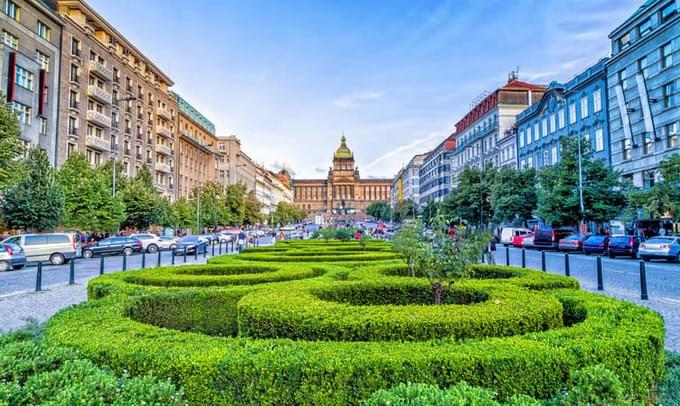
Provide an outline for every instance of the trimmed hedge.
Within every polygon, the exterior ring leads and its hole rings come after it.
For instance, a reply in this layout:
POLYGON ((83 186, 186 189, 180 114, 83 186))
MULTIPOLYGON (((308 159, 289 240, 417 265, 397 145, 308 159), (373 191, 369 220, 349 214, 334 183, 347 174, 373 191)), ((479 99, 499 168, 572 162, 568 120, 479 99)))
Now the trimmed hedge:
MULTIPOLYGON (((647 397, 663 371, 663 322, 655 312, 632 304, 578 290, 574 279, 500 266, 475 266, 475 279, 458 282, 447 301, 475 305, 447 304, 439 308, 427 304, 427 282, 422 278, 407 277, 404 264, 392 259, 319 263, 310 268, 317 273, 304 279, 246 285, 226 282, 220 286, 176 287, 175 279, 224 277, 209 270, 171 271, 167 269, 138 271, 108 275, 89 282, 90 301, 59 313, 48 322, 46 333, 52 341, 76 348, 96 362, 118 371, 167 377, 182 386, 191 404, 227 404, 326 405, 357 404, 375 392, 407 381, 447 387, 461 381, 495 390, 500 401, 520 393, 547 400, 563 389, 572 371, 600 363, 618 375, 627 395, 647 397), (141 278, 172 281, 148 286, 130 282, 141 278), (490 308, 466 320, 465 311, 474 312, 476 306, 490 308), (501 322, 502 317, 511 317, 514 308, 522 317, 501 322), (383 341, 348 341, 372 336, 383 341), (245 335, 272 337, 256 339, 245 335)), ((233 269, 263 266, 261 262, 247 257, 276 254, 256 251, 249 254, 213 260, 233 269)), ((265 266, 288 271, 307 268, 307 262, 271 262, 265 266)), ((277 248, 290 246, 290 252, 311 246, 333 248, 338 244, 277 244, 277 248)), ((267 271, 229 276, 266 275, 267 271)))

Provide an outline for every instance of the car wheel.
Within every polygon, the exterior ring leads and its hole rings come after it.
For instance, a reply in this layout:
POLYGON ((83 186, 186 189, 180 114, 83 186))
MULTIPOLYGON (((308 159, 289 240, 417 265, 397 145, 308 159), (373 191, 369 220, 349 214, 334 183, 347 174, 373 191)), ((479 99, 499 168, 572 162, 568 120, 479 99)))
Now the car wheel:
POLYGON ((649 257, 641 256, 641 259, 645 262, 649 262, 650 260, 650 258, 649 257))
POLYGON ((588 256, 590 255, 590 252, 588 251, 584 251, 584 254, 588 256))
POLYGON ((129 247, 125 247, 122 252, 124 254, 122 255, 128 256, 132 255, 134 251, 133 250, 133 249, 129 247))
POLYGON ((86 249, 87 250, 83 250, 82 254, 83 258, 84 258, 88 259, 93 257, 94 254, 92 250, 86 249))
POLYGON ((615 255, 611 253, 610 254, 609 252, 608 257, 613 259, 614 257, 615 259, 615 255))
POLYGON ((63 254, 59 253, 54 253, 56 254, 52 254, 49 259, 51 264, 56 265, 61 265, 65 263, 65 258, 63 254))
POLYGON ((174 244, 172 244, 169 246, 169 250, 174 251, 176 249, 176 245, 174 244))
POLYGON ((19 270, 24 268, 25 264, 21 264, 19 265, 14 265, 13 268, 15 270, 19 270))
POLYGON ((674 261, 672 262, 679 263, 680 263, 680 252, 676 257, 674 261))
POLYGON ((154 253, 158 251, 158 246, 154 244, 150 244, 147 248, 147 252, 150 253, 154 253))
POLYGON ((2 272, 10 270, 11 267, 9 263, 5 261, 0 261, 0 272, 2 272))

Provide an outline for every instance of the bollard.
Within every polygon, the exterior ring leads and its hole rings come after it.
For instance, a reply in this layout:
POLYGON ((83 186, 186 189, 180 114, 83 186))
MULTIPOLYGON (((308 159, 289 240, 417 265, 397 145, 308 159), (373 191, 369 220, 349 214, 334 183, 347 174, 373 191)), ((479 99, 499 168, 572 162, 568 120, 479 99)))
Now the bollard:
POLYGON ((206 258, 207 253, 208 249, 207 251, 207 245, 204 245, 203 251, 202 255, 203 253, 203 258, 206 258))
POLYGON ((640 262, 640 278, 641 296, 641 300, 648 300, 647 282, 646 277, 646 265, 645 263, 642 259, 640 262))
POLYGON ((521 255, 521 264, 522 268, 526 268, 526 249, 524 248, 522 248, 521 255))
POLYGON ((215 256, 215 244, 212 244, 211 249, 211 256, 215 256))
POLYGON ((42 283, 42 262, 38 262, 37 266, 36 283, 35 291, 37 292, 41 291, 42 283))
POLYGON ((510 264, 509 249, 506 245, 505 250, 506 266, 509 266, 510 264))
POLYGON ((101 257, 100 258, 100 270, 99 274, 102 275, 104 274, 104 256, 103 256, 101 257))
POLYGON ((187 262, 187 258, 188 254, 186 247, 185 248, 183 253, 184 255, 183 262, 185 263, 187 262))
POLYGON ((122 271, 126 271, 127 269, 127 255, 124 254, 123 257, 122 271))
POLYGON ((69 285, 74 285, 75 283, 75 258, 74 258, 70 260, 69 269, 69 285))
POLYGON ((199 247, 198 243, 195 247, 194 258, 196 262, 198 258, 199 247))
POLYGON ((146 259, 145 259, 146 257, 145 252, 142 252, 142 263, 141 268, 144 269, 146 265, 146 259))
POLYGON ((176 255, 176 251, 174 248, 171 253, 171 265, 175 265, 176 255))
POLYGON ((543 272, 547 272, 546 269, 546 253, 545 251, 541 251, 541 268, 543 272))
POLYGON ((161 265, 161 251, 160 249, 156 252, 158 253, 157 260, 157 267, 160 267, 161 265))
POLYGON ((570 276, 570 269, 569 254, 567 253, 564 254, 565 262, 565 274, 566 276, 570 276))
POLYGON ((220 239, 219 244, 219 255, 222 255, 222 242, 220 239))
POLYGON ((601 257, 599 256, 598 255, 596 265, 597 263, 597 290, 603 290, 603 277, 602 268, 601 257))

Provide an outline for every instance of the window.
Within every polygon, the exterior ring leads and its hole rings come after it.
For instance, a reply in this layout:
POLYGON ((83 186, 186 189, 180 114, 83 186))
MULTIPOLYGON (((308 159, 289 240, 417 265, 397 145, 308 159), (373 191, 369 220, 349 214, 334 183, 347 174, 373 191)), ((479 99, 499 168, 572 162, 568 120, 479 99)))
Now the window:
POLYGON ((601 91, 600 89, 596 89, 593 93, 593 109, 594 113, 598 113, 602 108, 601 91))
POLYGON ((18 37, 15 36, 6 31, 3 30, 3 43, 9 47, 18 50, 19 46, 19 41, 18 37))
POLYGON ((524 147, 524 131, 520 131, 519 136, 519 146, 520 148, 524 147))
POLYGON ((662 127, 661 132, 662 130, 662 135, 666 137, 666 142, 667 148, 674 148, 678 147, 678 122, 668 124, 662 127))
POLYGON ((576 107, 575 103, 571 102, 569 106, 569 122, 570 124, 574 124, 576 121, 577 116, 576 115, 576 107))
POLYGON ((547 118, 544 118, 542 121, 542 125, 543 137, 546 137, 548 134, 548 123, 547 118))
POLYGON ((632 158, 631 151, 631 143, 630 139, 624 139, 622 142, 622 160, 629 160, 632 158))
POLYGON ((11 18, 19 22, 21 18, 21 10, 19 6, 11 0, 2 0, 2 11, 11 18))
POLYGON ((625 48, 630 45, 631 42, 631 38, 630 31, 622 36, 617 40, 618 46, 620 50, 625 48))
POLYGON ((528 168, 532 168, 533 166, 533 157, 531 156, 530 155, 527 159, 527 166, 528 168))
POLYGON ((527 142, 526 140, 527 145, 531 144, 533 141, 531 130, 531 127, 528 127, 527 130, 527 142))
POLYGON ((75 83, 79 83, 79 70, 77 65, 73 64, 71 64, 70 71, 70 81, 75 83))
POLYGON ((661 68, 664 69, 672 66, 673 65, 672 54, 672 43, 669 42, 661 47, 661 68))
POLYGON ((648 62, 648 58, 646 56, 640 59, 639 59, 637 63, 638 67, 638 71, 642 74, 644 78, 648 78, 649 74, 648 62))
POLYGON ((565 126, 565 113, 564 109, 560 109, 558 113, 558 124, 560 129, 563 129, 565 126))
POLYGON ((645 36, 652 31, 652 25, 650 17, 638 25, 638 33, 640 38, 644 37, 645 36))
POLYGON ((36 31, 39 36, 44 39, 48 41, 52 40, 51 39, 51 30, 49 26, 38 20, 37 25, 37 29, 36 31))
POLYGON ((654 137, 653 133, 647 132, 644 135, 643 152, 645 155, 654 153, 654 137))
POLYGON ((596 152, 600 152, 604 150, 604 140, 603 129, 598 127, 595 131, 595 150, 596 152))
POLYGON ((676 106, 675 83, 676 82, 671 82, 663 86, 664 105, 666 109, 667 108, 668 108, 676 106))
POLYGON ((48 72, 49 72, 50 58, 49 56, 39 51, 36 51, 36 61, 40 64, 41 68, 48 72))
POLYGON ((554 112, 550 117, 550 132, 553 133, 556 131, 556 115, 554 112))
POLYGON ((534 125, 534 140, 537 141, 540 139, 539 126, 538 122, 537 121, 534 125))
POLYGON ((71 55, 76 56, 80 56, 80 42, 78 39, 74 38, 72 38, 71 47, 71 55))
POLYGON ((78 131, 77 118, 69 115, 68 120, 68 134, 71 135, 77 135, 78 131))
POLYGON ((619 71, 617 75, 619 84, 621 85, 624 90, 627 89, 626 71, 624 70, 619 71))
POLYGON ((22 67, 17 64, 15 75, 15 83, 19 86, 32 91, 34 90, 34 77, 33 73, 22 67))
POLYGON ((643 186, 644 189, 649 189, 654 186, 655 182, 655 170, 651 169, 653 170, 647 170, 642 172, 643 186))
POLYGON ((524 159, 522 159, 520 163, 520 167, 521 169, 525 169, 526 167, 526 163, 524 159))
POLYGON ((670 3, 661 9, 660 14, 660 21, 662 24, 666 22, 672 18, 677 14, 676 2, 675 1, 671 1, 670 3))
POLYGON ((70 90, 69 97, 69 107, 72 108, 77 109, 78 107, 78 94, 76 91, 72 90, 70 90))
POLYGON ((581 116, 581 120, 587 118, 588 114, 588 95, 583 95, 580 101, 581 116))
POLYGON ((548 166, 550 165, 549 156, 549 152, 547 149, 543 151, 543 164, 544 166, 548 166))
POLYGON ((41 117, 39 118, 40 128, 40 135, 47 135, 48 127, 47 123, 47 119, 45 117, 41 117))
POLYGON ((554 164, 556 164, 558 160, 557 149, 557 145, 553 145, 551 148, 551 152, 552 158, 551 162, 554 164))
POLYGON ((73 155, 76 151, 76 144, 72 143, 68 143, 67 146, 67 158, 73 155))
POLYGON ((31 125, 32 115, 32 108, 26 105, 19 103, 15 101, 13 104, 13 108, 17 115, 20 123, 27 125, 31 125))

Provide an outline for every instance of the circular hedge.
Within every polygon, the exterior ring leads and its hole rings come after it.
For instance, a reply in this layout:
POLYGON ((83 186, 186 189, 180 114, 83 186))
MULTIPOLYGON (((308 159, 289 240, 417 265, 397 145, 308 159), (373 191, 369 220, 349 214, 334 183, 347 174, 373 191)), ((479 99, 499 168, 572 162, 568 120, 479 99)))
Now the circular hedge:
POLYGON ((394 259, 343 259, 349 257, 392 253, 386 243, 368 244, 374 251, 365 251, 357 242, 331 243, 303 241, 254 250, 238 256, 212 258, 209 265, 137 271, 103 276, 89 282, 90 301, 59 313, 49 321, 45 332, 52 341, 75 348, 98 363, 118 371, 169 377, 182 386, 191 404, 230 404, 329 405, 358 404, 376 390, 389 388, 406 381, 448 387, 463 380, 472 385, 491 388, 503 399, 518 393, 545 399, 564 389, 571 371, 600 363, 618 374, 628 394, 647 397, 663 370, 663 322, 659 316, 646 308, 579 290, 575 279, 515 268, 477 265, 472 279, 457 282, 439 307, 431 304, 425 279, 409 277, 402 262, 394 259), (293 261, 293 254, 318 250, 317 262, 293 261), (282 257, 263 264, 257 256, 282 257), (286 275, 286 279, 269 280, 274 274, 286 275))

